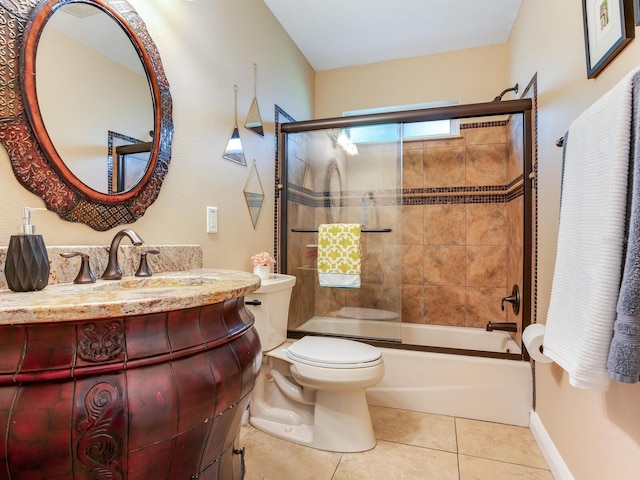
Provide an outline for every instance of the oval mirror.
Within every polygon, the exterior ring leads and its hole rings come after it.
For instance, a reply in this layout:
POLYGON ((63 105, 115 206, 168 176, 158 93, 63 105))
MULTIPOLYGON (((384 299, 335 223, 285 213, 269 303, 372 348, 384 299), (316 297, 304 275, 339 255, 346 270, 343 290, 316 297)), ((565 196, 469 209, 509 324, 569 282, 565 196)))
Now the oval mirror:
POLYGON ((0 21, 16 29, 14 50, 19 52, 17 61, 8 54, 1 60, 16 63, 21 76, 16 90, 0 87, 0 102, 18 91, 13 112, 0 109, 0 140, 8 151, 16 177, 27 188, 41 197, 49 208, 67 220, 85 223, 97 230, 105 230, 121 224, 134 222, 157 197, 169 166, 173 131, 169 86, 157 51, 142 20, 127 2, 119 0, 43 0, 30 7, 21 2, 6 10, 0 9, 0 21), (19 137, 19 144, 12 140, 19 137))
POLYGON ((151 141, 150 134, 153 129, 153 103, 148 78, 139 56, 125 32, 113 18, 95 5, 80 3, 70 3, 62 6, 52 13, 42 29, 36 52, 36 97, 43 123, 52 144, 69 172, 88 188, 104 194, 122 193, 131 190, 142 178, 148 166, 149 151, 144 159, 129 167, 138 174, 125 185, 114 185, 114 166, 119 166, 109 149, 116 140, 118 146, 125 144, 143 144, 151 141))

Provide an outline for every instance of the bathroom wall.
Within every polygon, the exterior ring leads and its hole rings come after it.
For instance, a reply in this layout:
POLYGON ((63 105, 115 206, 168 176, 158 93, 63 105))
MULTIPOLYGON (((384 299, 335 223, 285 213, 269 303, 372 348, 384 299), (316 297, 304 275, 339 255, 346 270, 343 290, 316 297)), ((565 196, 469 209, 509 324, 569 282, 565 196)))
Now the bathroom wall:
MULTIPOLYGON (((298 119, 313 118, 314 72, 262 0, 211 0, 190 2, 182 0, 129 0, 144 21, 159 51, 171 89, 175 132, 169 172, 158 199, 132 227, 150 244, 197 244, 203 247, 203 266, 246 270, 251 270, 250 256, 264 250, 273 252, 274 167, 274 104, 278 105, 298 119), (254 158, 266 196, 262 211, 254 230, 242 192, 254 158), (221 158, 234 122, 234 85, 238 85, 238 123, 248 165, 244 167, 221 158), (265 133, 263 138, 242 128, 254 94, 254 63, 258 65, 256 91, 265 133), (206 234, 205 211, 207 205, 219 207, 219 233, 206 234)), ((20 223, 23 206, 43 207, 43 202, 20 185, 14 177, 7 154, 0 147, 0 245, 6 245, 20 223)), ((53 212, 34 212, 33 220, 48 245, 107 245, 118 228, 105 232, 97 232, 86 226, 63 221, 53 212)), ((67 115, 75 115, 74 109, 68 109, 67 115)))
MULTIPOLYGON (((321 118, 341 116, 343 112, 362 109, 448 100, 458 100, 460 104, 466 104, 490 101, 505 88, 510 86, 507 45, 502 44, 417 57, 317 72, 316 77, 316 117, 321 118)), ((509 93, 505 98, 512 98, 509 93)))
MULTIPOLYGON (((535 73, 538 81, 538 201, 538 318, 540 322, 545 322, 551 288, 556 250, 562 158, 562 150, 554 144, 567 130, 572 121, 634 68, 640 66, 640 28, 635 28, 635 38, 596 79, 587 79, 586 73, 581 1, 559 2, 552 0, 524 0, 509 41, 510 83, 526 84, 535 73)), ((577 480, 635 480, 640 472, 640 385, 612 382, 607 392, 593 392, 574 388, 568 383, 567 374, 555 364, 536 364, 537 413, 573 477, 577 480)))

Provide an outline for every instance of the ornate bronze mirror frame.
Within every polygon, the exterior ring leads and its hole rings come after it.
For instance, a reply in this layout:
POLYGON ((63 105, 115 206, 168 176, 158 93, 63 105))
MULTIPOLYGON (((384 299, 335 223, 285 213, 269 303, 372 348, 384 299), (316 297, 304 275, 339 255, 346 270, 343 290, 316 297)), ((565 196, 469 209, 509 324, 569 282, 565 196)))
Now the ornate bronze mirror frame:
POLYGON ((7 150, 15 176, 23 186, 43 199, 47 207, 65 220, 83 223, 97 230, 103 231, 124 223, 131 223, 143 215, 146 209, 156 200, 170 163, 173 132, 171 95, 159 54, 142 20, 132 6, 123 0, 0 0, 0 141, 7 150), (138 183, 125 193, 109 194, 92 189, 72 173, 54 146, 43 121, 36 93, 36 52, 43 29, 52 14, 62 7, 75 3, 87 4, 96 7, 114 20, 128 37, 138 54, 148 80, 153 106, 153 138, 148 167, 138 183))

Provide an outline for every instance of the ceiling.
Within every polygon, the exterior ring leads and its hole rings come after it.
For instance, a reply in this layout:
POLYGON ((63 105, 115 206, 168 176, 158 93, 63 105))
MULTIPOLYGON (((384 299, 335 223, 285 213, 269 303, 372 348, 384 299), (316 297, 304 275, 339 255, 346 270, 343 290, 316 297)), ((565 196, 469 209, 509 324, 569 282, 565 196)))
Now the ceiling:
POLYGON ((507 41, 522 0, 263 0, 316 71, 352 66, 503 43, 507 41))
POLYGON ((123 29, 113 18, 94 5, 81 3, 69 3, 54 11, 47 21, 46 28, 54 28, 78 42, 131 70, 141 76, 147 76, 137 51, 123 29))

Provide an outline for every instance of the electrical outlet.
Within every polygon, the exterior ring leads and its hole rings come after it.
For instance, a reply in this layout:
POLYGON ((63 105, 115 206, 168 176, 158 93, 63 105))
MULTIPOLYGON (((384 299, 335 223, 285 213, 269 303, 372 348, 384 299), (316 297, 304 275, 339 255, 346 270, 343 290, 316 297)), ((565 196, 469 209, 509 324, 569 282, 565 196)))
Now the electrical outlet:
POLYGON ((218 233, 218 208, 214 207, 208 206, 206 210, 207 214, 206 213, 207 229, 207 233, 218 233))

